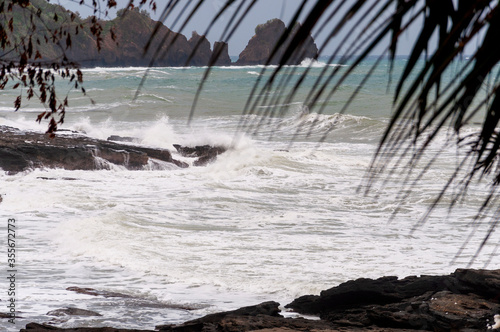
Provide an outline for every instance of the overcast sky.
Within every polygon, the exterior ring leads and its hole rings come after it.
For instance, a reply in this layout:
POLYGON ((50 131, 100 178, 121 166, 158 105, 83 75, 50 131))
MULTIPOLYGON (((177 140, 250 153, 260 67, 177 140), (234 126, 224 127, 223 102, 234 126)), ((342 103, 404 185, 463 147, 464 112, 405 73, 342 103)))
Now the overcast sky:
MULTIPOLYGON (((274 18, 280 18, 287 24, 293 16, 295 11, 303 0, 260 0, 252 9, 250 13, 238 28, 229 42, 229 54, 236 56, 244 49, 250 38, 254 35, 254 31, 256 26, 274 18)), ((201 34, 204 32, 211 20, 227 0, 206 0, 196 17, 190 23, 182 32, 189 39, 193 30, 201 34)), ((235 9, 231 9, 221 19, 219 24, 206 36, 213 46, 214 41, 221 40, 221 34, 225 25, 230 20, 231 16, 235 9)), ((60 4, 71 10, 79 12, 82 17, 91 16, 92 12, 88 7, 79 5, 80 0, 51 0, 60 4)), ((403 37, 400 42, 399 53, 405 55, 410 53, 410 48, 411 40, 415 38, 417 29, 413 29, 403 37)), ((173 21, 179 15, 175 14, 165 22, 166 26, 179 33, 181 20, 173 27, 173 21)), ((156 0, 158 7, 156 13, 151 13, 152 19, 158 19, 167 0, 156 0)), ((325 51, 322 55, 331 55, 336 46, 333 42, 325 51)), ((323 33, 322 35, 316 36, 316 42, 318 47, 327 35, 323 33)), ((128 3, 128 0, 117 0, 119 9, 128 3)), ((379 47, 371 54, 380 54, 384 52, 384 47, 379 47)), ((307 13, 315 1, 310 1, 305 11, 307 13)), ((110 18, 114 18, 117 10, 110 12, 110 18)), ((347 0, 348 7, 355 2, 354 0, 347 0)), ((336 22, 328 22, 329 26, 333 27, 336 22)), ((86 3, 91 3, 91 0, 86 0, 86 3)), ((185 0, 182 5, 190 1, 185 0)), ((247 3, 251 2, 248 0, 243 0, 247 3)), ((134 1, 139 4, 139 0, 134 1)), ((198 1, 192 1, 194 4, 198 1)), ((385 46, 389 43, 386 41, 385 46)))

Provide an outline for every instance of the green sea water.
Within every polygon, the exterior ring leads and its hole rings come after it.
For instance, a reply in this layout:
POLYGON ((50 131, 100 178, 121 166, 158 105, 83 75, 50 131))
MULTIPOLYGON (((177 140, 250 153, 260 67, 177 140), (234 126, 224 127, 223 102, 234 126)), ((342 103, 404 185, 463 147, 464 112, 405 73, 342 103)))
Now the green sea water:
MULTIPOLYGON (((271 102, 249 108, 242 114, 256 80, 271 75, 273 68, 254 67, 215 67, 203 86, 192 121, 188 121, 198 85, 206 68, 96 68, 83 70, 87 97, 60 82, 60 94, 69 93, 70 105, 63 128, 104 140, 113 135, 136 137, 139 145, 170 149, 175 157, 193 163, 176 154, 172 144, 193 145, 216 144, 230 148, 208 167, 149 169, 132 172, 111 164, 99 171, 69 171, 58 169, 38 169, 14 175, 1 174, 2 215, 19 220, 19 309, 24 317, 17 320, 17 328, 30 321, 49 322, 60 327, 85 326, 107 326, 152 329, 155 325, 180 322, 214 312, 276 299, 283 305, 304 294, 314 294, 345 281, 361 277, 399 276, 448 273, 469 263, 489 226, 487 217, 474 225, 473 218, 487 193, 488 183, 474 184, 450 215, 447 204, 454 196, 447 195, 426 224, 412 231, 434 200, 456 166, 460 154, 453 143, 442 149, 449 136, 444 132, 428 150, 440 156, 407 196, 400 192, 405 170, 363 196, 363 179, 392 112, 394 83, 388 87, 390 65, 382 62, 362 88, 357 89, 376 59, 369 59, 358 66, 351 77, 340 83, 333 97, 320 96, 316 108, 308 108, 305 102, 322 71, 344 73, 347 67, 319 62, 285 69, 292 75, 286 85, 254 93, 271 102), (101 312, 99 317, 50 317, 46 312, 64 307, 75 307, 101 312), (122 293, 128 296, 113 298, 77 294, 66 289, 75 286, 122 293), (307 69, 309 76, 291 100, 272 98, 278 93, 284 96, 307 69), (452 260, 473 229, 477 229, 465 251, 456 260, 452 260), (355 90, 359 94, 346 111, 342 109, 355 90), (168 305, 188 306, 194 310, 173 309, 168 305)), ((17 91, 5 90, 0 97, 0 124, 26 130, 45 131, 45 125, 34 122, 37 114, 45 109, 35 101, 25 101, 18 113, 11 110, 17 91)), ((498 236, 495 232, 473 267, 499 268, 498 236)), ((395 83, 407 60, 398 58, 391 73, 395 83)), ((473 123, 463 130, 471 133, 478 129, 473 123)), ((327 89, 340 82, 336 78, 327 89)))

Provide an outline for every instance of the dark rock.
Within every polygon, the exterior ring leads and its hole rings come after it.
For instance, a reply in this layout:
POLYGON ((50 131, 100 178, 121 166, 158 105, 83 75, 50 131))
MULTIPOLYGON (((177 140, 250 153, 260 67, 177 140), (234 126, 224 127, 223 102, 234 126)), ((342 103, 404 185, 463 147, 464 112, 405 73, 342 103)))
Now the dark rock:
POLYGON ((116 135, 112 135, 107 138, 108 141, 128 142, 138 142, 138 139, 133 137, 124 137, 116 135))
POLYGON ((93 170, 109 168, 109 163, 122 166, 130 170, 140 170, 146 167, 151 157, 152 158, 184 168, 189 166, 186 163, 173 159, 169 150, 161 149, 156 149, 127 145, 113 142, 94 139, 80 135, 56 135, 53 139, 45 134, 30 132, 22 132, 13 128, 0 126, 0 168, 11 174, 37 168, 61 168, 69 170, 93 170))
POLYGON ((84 21, 84 33, 87 38, 82 40, 82 44, 73 44, 69 52, 68 58, 79 63, 83 66, 90 67, 102 66, 107 67, 154 66, 185 66, 192 49, 186 37, 173 31, 136 10, 130 10, 123 15, 110 21, 103 21, 101 24, 114 28, 115 33, 114 37, 106 30, 102 37, 100 52, 97 48, 97 43, 95 39, 87 30, 90 26, 88 20, 84 21), (145 54, 145 48, 149 41, 148 50, 145 54))
MULTIPOLYGON (((155 327, 161 331, 203 332, 218 331, 234 332, 245 331, 276 332, 311 331, 339 331, 406 332, 418 330, 440 331, 485 331, 488 326, 500 326, 500 305, 498 297, 500 270, 459 270, 447 276, 432 276, 408 277, 400 280, 395 277, 385 277, 377 279, 360 279, 347 282, 323 292, 318 296, 310 295, 299 298, 287 306, 298 312, 320 314, 320 320, 311 320, 303 318, 285 318, 280 315, 279 304, 275 302, 268 302, 231 311, 212 314, 177 325, 163 325, 155 327)), ((21 331, 48 331, 52 330, 97 332, 126 331, 117 329, 59 329, 31 323, 27 325, 27 329, 21 331)), ((99 290, 74 288, 73 290, 92 295, 100 295, 99 290)), ((188 149, 185 153, 195 153, 188 149)))
POLYGON ((6 313, 0 312, 0 319, 5 319, 18 318, 22 318, 21 316, 17 316, 17 315, 14 316, 9 313, 6 313))
POLYGON ((184 332, 213 331, 220 331, 233 332, 261 330, 265 329, 270 331, 275 328, 296 329, 301 331, 324 330, 333 327, 327 322, 313 320, 285 318, 279 315, 279 303, 270 301, 262 303, 258 305, 241 308, 233 311, 212 314, 178 325, 164 325, 155 327, 161 331, 180 331, 184 332))
POLYGON ((174 148, 184 157, 197 158, 193 163, 194 166, 205 166, 210 163, 215 161, 218 155, 224 153, 227 149, 221 146, 213 146, 207 145, 191 147, 185 147, 177 144, 173 144, 174 148))
POLYGON ((212 52, 210 48, 210 43, 205 36, 199 35, 196 31, 192 31, 192 36, 188 42, 191 48, 195 52, 190 60, 188 65, 193 66, 207 66, 212 56, 212 52))
POLYGON ((102 315, 96 312, 88 310, 76 308, 66 308, 62 309, 59 309, 53 310, 47 313, 46 315, 51 316, 98 316, 102 316, 102 315))
POLYGON ((56 178, 42 177, 37 177, 37 179, 48 180, 60 180, 73 181, 78 180, 77 178, 67 177, 56 178))
POLYGON ((448 291, 441 291, 433 295, 429 304, 429 312, 435 319, 436 324, 433 327, 437 325, 441 330, 446 331, 465 328, 482 329, 486 327, 487 323, 500 308, 499 304, 491 302, 475 294, 454 294, 448 291))
POLYGON ((498 296, 500 284, 500 270, 458 270, 449 276, 433 276, 409 277, 399 280, 395 277, 386 277, 378 279, 360 279, 344 283, 338 286, 322 292, 319 297, 311 295, 300 297, 285 307, 301 313, 317 314, 323 319, 333 323, 354 326, 361 324, 366 327, 399 328, 444 331, 468 329, 485 329, 487 324, 500 309, 498 296))
POLYGON ((71 291, 81 294, 104 297, 105 298, 118 298, 128 300, 133 300, 135 305, 141 305, 142 307, 157 308, 164 308, 180 310, 197 310, 203 307, 197 306, 198 307, 192 306, 175 304, 169 303, 165 303, 153 300, 146 299, 132 296, 127 294, 102 290, 98 290, 91 288, 69 287, 65 289, 71 291))
MULTIPOLYGON (((174 32, 160 22, 155 21, 137 7, 126 11, 111 21, 98 20, 98 24, 105 27, 98 39, 91 33, 92 18, 81 19, 78 14, 72 18, 72 13, 57 4, 49 4, 45 1, 32 1, 32 6, 25 8, 14 6, 14 16, 28 16, 34 11, 43 6, 44 11, 57 12, 62 15, 61 19, 65 21, 72 21, 75 25, 82 26, 78 33, 71 36, 71 46, 67 48, 61 48, 59 43, 46 44, 39 52, 43 59, 49 59, 66 58, 82 67, 123 67, 138 66, 142 67, 161 66, 206 66, 214 59, 213 54, 222 51, 220 56, 214 65, 221 66, 228 66, 232 64, 227 51, 227 44, 222 42, 214 42, 213 53, 210 49, 210 44, 206 38, 195 33, 189 41, 184 35, 174 32)), ((240 55, 237 65, 247 65, 264 64, 267 60, 284 31, 286 31, 284 23, 276 18, 264 24, 260 25, 255 29, 256 35, 249 41, 248 45, 240 55)), ((286 63, 292 65, 299 64, 304 58, 316 58, 318 50, 310 34, 286 63)), ((279 50, 270 63, 275 65, 300 27, 298 23, 291 31, 290 36, 279 50)), ((41 33, 46 28, 36 21, 38 25, 32 37, 36 40, 45 38, 41 33)), ((16 61, 20 56, 19 51, 15 50, 5 56, 5 62, 16 61)), ((17 32, 23 29, 16 29, 13 38, 19 39, 24 37, 17 32)), ((39 63, 34 55, 28 62, 39 63)))
POLYGON ((119 329, 107 327, 96 327, 98 328, 89 327, 69 328, 67 329, 54 327, 54 326, 38 324, 39 323, 28 323, 25 328, 20 330, 20 332, 38 332, 55 331, 78 332, 155 332, 151 330, 124 329, 119 329))
POLYGON ((495 301, 496 302, 500 302, 500 275, 499 270, 484 270, 462 269, 458 269, 452 274, 461 285, 460 293, 471 292, 473 293, 495 301))
MULTIPOLYGON (((59 43, 46 43, 43 47, 38 49, 43 59, 55 59, 63 57, 84 67, 122 67, 139 66, 143 67, 154 66, 185 66, 189 57, 193 51, 193 47, 184 35, 174 32, 159 22, 153 20, 138 7, 124 12, 113 20, 98 20, 99 24, 104 28, 98 40, 91 32, 92 18, 81 19, 78 15, 71 17, 72 13, 65 8, 54 4, 47 4, 47 1, 31 1, 29 7, 14 6, 13 10, 15 16, 29 15, 41 7, 43 11, 60 13, 60 19, 64 21, 70 21, 81 27, 76 34, 71 34, 71 47, 60 47, 59 43)), ((191 65, 207 66, 211 57, 210 44, 205 39, 206 43, 194 53, 191 65)), ((38 22, 34 22, 37 26, 32 39, 44 39, 43 31, 47 28, 38 22)), ((20 53, 16 50, 4 56, 6 61, 19 59, 20 53)), ((13 39, 24 38, 20 33, 24 29, 15 29, 13 39)), ((34 54, 31 62, 37 63, 34 54)))
POLYGON ((322 291, 320 296, 316 296, 308 295, 300 297, 289 304, 286 307, 305 314, 320 314, 326 311, 356 307, 361 305, 394 303, 403 299, 420 295, 428 291, 447 289, 447 284, 452 284, 452 278, 448 276, 431 277, 427 276, 420 277, 410 277, 400 280, 396 277, 383 277, 375 280, 363 278, 347 282, 328 290, 322 291))
MULTIPOLYGON (((274 19, 256 27, 255 31, 255 35, 251 38, 246 47, 240 54, 238 59, 235 65, 263 65, 267 63, 273 65, 277 65, 284 54, 287 47, 301 26, 297 23, 293 28, 285 41, 270 60, 269 59, 279 41, 286 31, 285 23, 278 19, 274 19)), ((316 59, 318 54, 318 49, 310 35, 309 35, 303 44, 298 46, 286 64, 291 65, 297 65, 307 58, 316 59)))
POLYGON ((215 42, 214 44, 212 56, 211 63, 213 62, 214 66, 230 66, 232 63, 228 51, 228 44, 224 42, 215 42), (217 57, 216 59, 214 58, 217 57))
POLYGON ((78 294, 82 294, 94 296, 101 296, 107 298, 115 297, 126 298, 132 298, 132 296, 126 294, 115 292, 106 291, 98 290, 91 288, 69 287, 65 289, 71 291, 78 293, 78 294))

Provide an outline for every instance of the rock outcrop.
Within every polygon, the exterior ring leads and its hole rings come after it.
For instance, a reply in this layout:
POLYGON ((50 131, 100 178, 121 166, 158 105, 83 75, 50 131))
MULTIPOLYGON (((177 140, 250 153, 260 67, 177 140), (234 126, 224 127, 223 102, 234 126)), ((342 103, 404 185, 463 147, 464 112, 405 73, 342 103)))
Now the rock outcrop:
POLYGON ((94 49, 91 45, 97 42, 88 34, 92 41, 88 41, 82 45, 84 49, 76 45, 71 47, 69 57, 85 67, 94 67, 98 66, 109 67, 152 66, 173 66, 177 67, 188 66, 203 66, 207 65, 211 57, 210 42, 203 36, 193 33, 193 37, 189 40, 183 35, 175 32, 160 23, 154 21, 146 15, 135 10, 130 10, 120 17, 113 20, 101 23, 106 27, 100 51, 92 52, 92 58, 86 59, 84 55, 86 49, 94 49), (193 54, 194 49, 199 40, 201 44, 193 54), (112 27, 114 34, 114 39, 110 32, 112 27), (146 53, 144 48, 150 43, 146 53), (153 36, 156 27, 157 29, 153 36))
POLYGON ((232 62, 229 55, 228 50, 228 44, 224 42, 215 42, 214 45, 213 49, 211 62, 213 62, 215 66, 228 66, 232 65, 232 62), (216 59, 214 58, 217 57, 216 59))
POLYGON ((184 147, 177 144, 173 144, 174 148, 184 157, 196 158, 193 163, 194 166, 205 166, 210 163, 214 162, 219 154, 223 153, 227 150, 225 147, 217 146, 213 146, 207 145, 191 147, 184 147))
POLYGON ((68 308, 58 309, 50 311, 45 315, 50 316, 58 316, 56 317, 63 316, 88 316, 86 317, 93 316, 102 316, 102 315, 96 312, 84 309, 70 307, 68 308))
POLYGON ((191 59, 187 65, 194 66, 204 66, 208 65, 210 60, 212 56, 212 52, 210 47, 210 43, 205 36, 201 36, 195 31, 193 31, 192 36, 188 42, 192 51, 195 51, 191 59))
MULTIPOLYGON (((212 50, 206 37, 194 32, 189 40, 183 35, 171 30, 160 22, 152 20, 147 11, 136 8, 125 11, 119 11, 118 17, 112 20, 101 20, 94 17, 83 19, 61 6, 42 0, 31 0, 29 8, 14 6, 12 15, 17 18, 12 31, 8 31, 9 39, 16 40, 25 40, 28 33, 25 26, 29 23, 18 19, 22 17, 29 17, 32 12, 39 12, 42 18, 33 22, 37 27, 30 39, 38 41, 32 45, 33 51, 27 61, 37 64, 47 64, 60 59, 82 67, 102 67, 159 66, 163 67, 196 66, 206 66, 210 64, 217 66, 277 64, 288 46, 297 34, 301 26, 298 22, 290 32, 288 37, 269 62, 268 60, 278 42, 287 30, 284 23, 276 18, 256 27, 255 34, 250 40, 246 48, 240 53, 238 61, 233 64, 229 56, 227 42, 215 42, 212 50), (51 22, 56 16, 58 22, 69 22, 55 32, 47 29, 42 22, 46 21, 51 22), (64 36, 64 40, 57 40, 56 36, 64 36), (93 32, 99 31, 98 38, 93 32)), ((289 65, 298 65, 306 58, 316 58, 319 50, 310 34, 296 43, 296 50, 285 62, 289 65)), ((4 56, 6 60, 17 61, 21 56, 19 52, 15 51, 4 56)))
POLYGON ((113 142, 93 139, 82 135, 69 135, 59 134, 52 138, 48 135, 32 132, 23 132, 13 128, 5 127, 0 127, 0 168, 11 174, 35 168, 61 168, 71 170, 89 170, 106 169, 113 165, 119 165, 131 170, 140 170, 145 168, 148 164, 152 166, 161 162, 170 164, 175 167, 189 167, 186 163, 173 159, 169 150, 163 149, 157 149, 121 144, 113 142))
MULTIPOLYGON (((177 66, 207 66, 212 56, 212 52, 209 41, 195 32, 189 41, 184 35, 174 32, 159 22, 152 20, 146 10, 141 11, 137 8, 125 11, 121 10, 117 18, 110 20, 101 20, 91 17, 84 19, 60 6, 43 0, 32 0, 29 7, 13 6, 13 14, 16 18, 13 22, 14 30, 8 31, 10 39, 15 40, 25 39, 28 32, 24 26, 29 23, 21 20, 21 17, 29 17, 34 12, 40 11, 41 19, 32 21, 37 27, 30 39, 34 39, 32 58, 27 60, 36 63, 49 63, 55 59, 66 59, 83 67, 177 66), (56 16, 58 22, 69 22, 61 25, 61 30, 53 33, 57 35, 65 35, 64 40, 54 42, 52 33, 42 22, 52 22, 56 16), (93 25, 92 29, 100 31, 99 41, 90 30, 93 25), (99 24, 97 28, 94 23, 99 24), (196 44, 198 48, 194 51, 196 44)), ((14 61, 20 58, 20 54, 15 51, 5 55, 5 61, 10 59, 14 61)))
MULTIPOLYGON (((251 38, 246 47, 240 54, 238 59, 235 65, 262 65, 268 63, 272 65, 278 64, 280 60, 285 53, 286 49, 300 28, 300 24, 296 24, 285 41, 272 58, 268 60, 279 41, 286 31, 285 23, 278 19, 273 19, 264 24, 257 26, 255 30, 255 35, 251 38)), ((289 65, 297 65, 307 58, 316 58, 318 54, 318 49, 310 35, 305 40, 303 44, 298 46, 296 50, 286 62, 289 65)))
POLYGON ((499 313, 500 307, 500 270, 459 270, 450 275, 444 276, 432 276, 408 277, 400 280, 396 277, 385 277, 378 279, 361 279, 350 281, 333 288, 324 291, 318 296, 311 295, 300 297, 285 307, 300 313, 318 315, 323 319, 332 323, 347 326, 353 326, 399 328, 418 330, 446 331, 470 329, 484 330, 492 321, 494 315, 499 313))
MULTIPOLYGON (((442 276, 434 276, 408 277, 400 280, 395 277, 385 277, 377 279, 360 279, 344 283, 338 286, 322 292, 319 296, 309 295, 298 298, 286 307, 300 313, 317 315, 322 319, 286 318, 280 315, 279 303, 271 301, 231 311, 212 314, 177 325, 161 325, 156 327, 156 331, 189 332, 203 332, 216 331, 235 332, 246 331, 279 332, 315 331, 330 332, 336 331, 353 332, 369 331, 374 332, 407 332, 420 330, 437 331, 473 331, 500 330, 500 270, 478 270, 460 269, 450 275, 442 276)), ((60 329, 30 322, 22 332, 44 332, 53 330, 71 332, 123 332, 132 330, 105 328, 60 329)))
POLYGON ((327 329, 331 329, 333 326, 327 322, 314 320, 285 318, 279 314, 279 303, 271 301, 252 306, 245 307, 232 311, 212 314, 178 325, 169 325, 155 326, 158 331, 185 332, 216 331, 232 332, 265 330, 270 331, 270 329, 279 329, 274 331, 310 331, 314 330, 323 331, 327 329))
MULTIPOLYGON (((45 134, 21 131, 14 128, 0 126, 0 168, 7 173, 12 174, 36 168, 60 168, 70 170, 88 170, 109 169, 114 165, 121 166, 129 170, 156 169, 163 169, 170 167, 188 168, 188 163, 174 159, 170 151, 166 149, 158 149, 126 144, 113 141, 98 140, 79 134, 58 134, 52 138, 45 134)), ((203 146, 191 148, 178 147, 182 151, 195 150, 188 157, 198 158, 194 161, 194 166, 202 166, 215 160, 218 155, 226 150, 222 147, 203 146)), ((109 138, 120 138, 117 136, 109 138)))
POLYGON ((19 331, 26 332, 46 332, 55 331, 78 332, 156 332, 152 330, 123 329, 120 329, 107 327, 89 328, 74 328, 66 329, 58 328, 53 326, 40 324, 36 323, 28 323, 25 328, 19 331))

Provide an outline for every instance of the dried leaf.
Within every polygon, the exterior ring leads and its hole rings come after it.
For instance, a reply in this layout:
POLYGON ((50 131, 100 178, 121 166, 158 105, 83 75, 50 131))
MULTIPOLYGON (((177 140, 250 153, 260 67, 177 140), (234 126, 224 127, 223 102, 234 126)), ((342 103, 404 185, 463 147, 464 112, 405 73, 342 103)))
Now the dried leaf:
POLYGON ((18 111, 21 106, 21 96, 18 96, 15 101, 14 103, 15 111, 18 111))
POLYGON ((72 45, 71 36, 72 35, 68 34, 66 40, 66 48, 70 48, 72 45))

